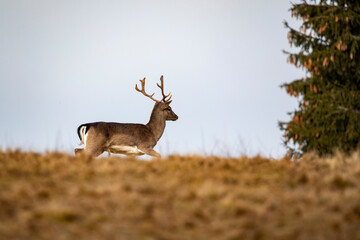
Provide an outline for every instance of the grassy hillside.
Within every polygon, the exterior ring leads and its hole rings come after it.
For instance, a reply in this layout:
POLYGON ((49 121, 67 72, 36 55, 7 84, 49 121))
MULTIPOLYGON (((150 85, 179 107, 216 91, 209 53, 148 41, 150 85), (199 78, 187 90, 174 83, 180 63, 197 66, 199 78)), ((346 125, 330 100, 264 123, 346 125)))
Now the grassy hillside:
POLYGON ((355 154, 350 157, 337 156, 330 159, 319 159, 314 155, 305 156, 301 161, 295 162, 288 159, 274 160, 259 157, 234 159, 226 158, 191 156, 173 156, 162 160, 144 161, 114 157, 94 159, 83 157, 75 157, 59 153, 38 154, 15 151, 0 152, 0 239, 180 239, 293 239, 360 239, 360 154, 355 154))

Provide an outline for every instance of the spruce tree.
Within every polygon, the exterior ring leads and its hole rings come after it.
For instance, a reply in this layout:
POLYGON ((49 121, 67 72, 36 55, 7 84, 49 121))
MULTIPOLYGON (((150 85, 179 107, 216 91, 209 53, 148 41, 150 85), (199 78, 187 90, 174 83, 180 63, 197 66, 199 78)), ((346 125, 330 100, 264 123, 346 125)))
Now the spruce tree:
POLYGON ((330 154, 336 149, 348 153, 359 147, 360 135, 360 6, 360 0, 311 0, 291 5, 291 15, 302 22, 300 29, 294 29, 285 21, 285 27, 289 29, 288 36, 289 44, 295 47, 296 53, 285 52, 290 63, 306 71, 303 78, 281 85, 291 97, 298 98, 298 108, 288 114, 292 117, 288 122, 279 122, 280 129, 284 131, 284 143, 292 153, 302 153, 314 150, 320 154, 330 154))

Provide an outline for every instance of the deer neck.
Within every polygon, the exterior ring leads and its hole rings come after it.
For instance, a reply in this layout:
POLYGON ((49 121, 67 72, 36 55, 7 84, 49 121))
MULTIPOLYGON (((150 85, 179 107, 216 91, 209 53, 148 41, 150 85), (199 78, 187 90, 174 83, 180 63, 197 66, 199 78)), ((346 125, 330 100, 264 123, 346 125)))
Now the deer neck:
POLYGON ((166 125, 166 121, 162 117, 157 114, 153 112, 151 115, 149 122, 146 125, 150 130, 154 136, 157 142, 160 139, 164 131, 166 125))

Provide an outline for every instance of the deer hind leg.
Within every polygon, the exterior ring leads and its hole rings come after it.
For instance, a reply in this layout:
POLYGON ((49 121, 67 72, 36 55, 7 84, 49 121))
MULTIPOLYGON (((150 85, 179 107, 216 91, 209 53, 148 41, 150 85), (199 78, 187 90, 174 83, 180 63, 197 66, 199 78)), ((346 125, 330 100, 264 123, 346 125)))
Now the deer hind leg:
POLYGON ((78 148, 74 150, 75 154, 76 155, 77 155, 81 154, 84 150, 85 149, 78 148))
POLYGON ((97 157, 98 156, 104 152, 104 150, 102 146, 102 145, 98 144, 100 145, 96 145, 86 146, 84 150, 85 153, 93 157, 97 157))
POLYGON ((84 143, 84 153, 92 157, 96 157, 103 153, 107 148, 106 145, 106 137, 102 134, 97 132, 94 128, 90 128, 87 133, 86 139, 84 143))
POLYGON ((97 153, 99 152, 90 151, 90 152, 86 150, 88 149, 83 149, 77 148, 79 149, 75 149, 75 156, 78 156, 85 153, 86 154, 91 156, 96 157, 102 153, 103 152, 97 153))
POLYGON ((105 139, 99 138, 98 139, 91 141, 88 140, 85 146, 84 151, 87 155, 89 155, 93 157, 96 157, 103 153, 105 150, 105 146, 104 148, 105 143, 105 139))

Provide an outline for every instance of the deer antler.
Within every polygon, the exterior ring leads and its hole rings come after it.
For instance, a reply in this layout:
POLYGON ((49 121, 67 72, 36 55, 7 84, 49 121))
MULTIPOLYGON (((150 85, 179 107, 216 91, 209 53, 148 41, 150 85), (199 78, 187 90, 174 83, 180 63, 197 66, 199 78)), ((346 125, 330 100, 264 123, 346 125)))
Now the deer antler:
POLYGON ((147 94, 145 91, 145 78, 141 80, 140 79, 142 89, 140 90, 137 86, 137 85, 136 83, 135 89, 139 92, 140 92, 144 95, 148 97, 154 101, 157 102, 162 102, 153 98, 153 97, 155 93, 154 93, 151 95, 147 94))
POLYGON ((161 84, 160 86, 157 82, 157 86, 161 89, 163 97, 162 101, 166 103, 170 103, 169 104, 173 101, 171 99, 172 95, 171 97, 171 92, 167 95, 165 95, 164 90, 163 75, 161 75, 160 80, 161 84), (166 99, 167 98, 169 99, 166 99))

